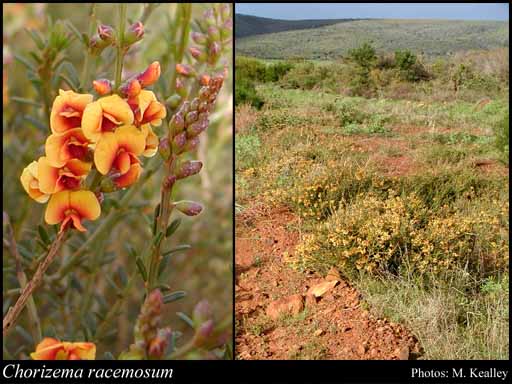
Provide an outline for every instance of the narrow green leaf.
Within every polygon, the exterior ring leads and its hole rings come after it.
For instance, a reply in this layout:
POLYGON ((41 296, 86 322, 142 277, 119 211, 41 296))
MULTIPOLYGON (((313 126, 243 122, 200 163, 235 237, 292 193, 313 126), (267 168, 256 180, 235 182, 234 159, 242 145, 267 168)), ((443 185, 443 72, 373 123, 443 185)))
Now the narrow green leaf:
POLYGON ((66 74, 61 73, 58 78, 63 81, 74 91, 78 91, 78 86, 75 84, 73 82, 66 74))
POLYGON ((185 314, 181 312, 176 312, 177 316, 189 326, 194 329, 194 324, 191 318, 189 317, 185 314))
POLYGON ((126 286, 126 285, 128 281, 128 276, 127 276, 125 268, 123 266, 119 266, 118 269, 117 274, 118 272, 119 279, 123 287, 126 286))
POLYGON ((83 287, 82 284, 77 278, 75 275, 76 274, 71 274, 70 283, 71 287, 75 289, 80 293, 84 292, 83 291, 83 287))
POLYGON ((37 119, 29 115, 24 115, 23 118, 27 121, 29 122, 37 128, 41 130, 42 132, 47 133, 48 133, 49 130, 47 126, 43 123, 37 119))
POLYGON ((44 227, 40 225, 38 225, 37 229, 40 237, 42 241, 46 244, 50 244, 51 242, 50 238, 44 227))
POLYGON ((166 233, 166 237, 170 237, 178 228, 181 223, 181 219, 179 218, 174 220, 171 223, 168 227, 166 233))
POLYGON ((24 328, 19 325, 18 324, 15 328, 16 330, 28 344, 32 345, 34 341, 33 338, 29 332, 27 332, 24 328))
POLYGON ((76 37, 76 38, 84 44, 85 44, 85 42, 83 38, 82 33, 78 31, 78 30, 71 21, 67 20, 64 23, 76 37))
POLYGON ((136 265, 140 274, 141 274, 143 281, 146 282, 147 280, 147 272, 143 262, 141 258, 137 258, 136 261, 136 265))
POLYGON ((155 246, 159 244, 162 239, 163 235, 163 233, 162 232, 158 232, 158 233, 154 238, 153 243, 155 246))
POLYGON ((115 360, 114 355, 113 357, 112 353, 107 351, 108 352, 105 352, 103 356, 103 360, 115 360))
POLYGON ((187 244, 182 244, 184 245, 180 245, 170 250, 163 253, 164 256, 170 255, 174 253, 178 253, 186 250, 191 249, 191 246, 187 244))
POLYGON ((42 104, 39 103, 32 100, 20 97, 14 96, 9 99, 11 100, 20 103, 33 106, 40 108, 42 107, 42 104))
POLYGON ((29 69, 33 71, 34 72, 36 72, 35 66, 31 63, 29 59, 25 57, 18 54, 14 54, 15 59, 22 63, 24 65, 29 69))
POLYGON ((43 50, 44 49, 46 44, 42 37, 40 35, 36 30, 30 30, 27 28, 25 28, 25 30, 30 36, 35 43, 37 47, 39 50, 43 50))
POLYGON ((34 61, 39 64, 42 64, 43 61, 42 60, 35 52, 29 52, 29 54, 34 61))
POLYGON ((160 261, 158 273, 158 277, 160 277, 162 275, 166 268, 168 264, 170 259, 170 255, 163 255, 162 260, 160 261))
POLYGON ((163 303, 167 304, 181 299, 185 297, 186 296, 186 292, 184 291, 177 291, 163 296, 163 303))

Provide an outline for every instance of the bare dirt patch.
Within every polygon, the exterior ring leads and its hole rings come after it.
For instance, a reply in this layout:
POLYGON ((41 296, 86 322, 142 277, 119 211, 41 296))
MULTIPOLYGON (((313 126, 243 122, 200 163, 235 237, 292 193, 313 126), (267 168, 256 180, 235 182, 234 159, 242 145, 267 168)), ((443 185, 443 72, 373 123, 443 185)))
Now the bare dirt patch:
POLYGON ((415 337, 403 326, 374 316, 367 310, 359 292, 342 278, 335 284, 324 284, 337 279, 331 272, 327 277, 311 272, 303 273, 290 268, 286 261, 286 256, 292 254, 299 239, 297 228, 298 218, 286 209, 271 209, 259 207, 244 212, 241 217, 237 217, 236 232, 236 277, 235 296, 236 326, 236 359, 416 359, 421 353, 421 348, 415 337), (273 310, 279 307, 285 308, 283 314, 275 319, 266 314, 269 307, 273 310), (304 309, 298 312, 300 298, 303 298, 304 309), (312 292, 321 296, 316 297, 312 292))

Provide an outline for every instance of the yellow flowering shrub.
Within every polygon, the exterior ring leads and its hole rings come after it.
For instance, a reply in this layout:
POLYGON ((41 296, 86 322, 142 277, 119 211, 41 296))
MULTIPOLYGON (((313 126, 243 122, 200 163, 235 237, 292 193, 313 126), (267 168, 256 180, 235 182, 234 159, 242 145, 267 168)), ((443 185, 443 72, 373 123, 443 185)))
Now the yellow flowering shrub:
POLYGON ((397 273, 402 270, 420 273, 431 272, 435 274, 448 271, 457 266, 467 267, 479 275, 498 269, 506 269, 508 265, 508 205, 504 208, 498 200, 494 201, 494 209, 478 210, 455 210, 447 206, 443 209, 433 211, 414 193, 400 196, 390 190, 388 197, 384 199, 373 193, 359 195, 345 207, 341 206, 327 221, 317 224, 311 233, 304 235, 296 250, 296 254, 293 263, 298 267, 312 267, 316 269, 323 269, 334 264, 349 274, 357 270, 371 273, 386 272, 397 273))

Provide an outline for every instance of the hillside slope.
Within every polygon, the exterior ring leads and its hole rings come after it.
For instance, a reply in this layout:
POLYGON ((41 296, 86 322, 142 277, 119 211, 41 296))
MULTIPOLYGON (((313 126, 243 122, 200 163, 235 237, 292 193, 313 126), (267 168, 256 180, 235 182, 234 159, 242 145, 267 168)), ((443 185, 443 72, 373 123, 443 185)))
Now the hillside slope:
POLYGON ((345 22, 352 21, 355 19, 327 19, 305 20, 283 20, 259 17, 240 14, 236 14, 235 19, 235 38, 249 37, 249 36, 295 30, 305 30, 345 22))
MULTIPOLYGON (((260 58, 273 59, 301 58, 312 59, 333 59, 345 55, 348 50, 358 46, 366 41, 372 41, 377 50, 381 52, 393 51, 397 49, 409 49, 415 52, 433 56, 443 55, 459 51, 475 49, 486 49, 509 46, 509 22, 487 21, 418 20, 402 20, 383 19, 379 20, 352 20, 313 28, 256 35, 236 39, 236 53, 260 58)), ((265 32, 264 19, 259 21, 261 26, 260 30, 265 32)), ((276 25, 274 20, 271 25, 276 25)), ((242 29, 241 33, 247 33, 242 29)))

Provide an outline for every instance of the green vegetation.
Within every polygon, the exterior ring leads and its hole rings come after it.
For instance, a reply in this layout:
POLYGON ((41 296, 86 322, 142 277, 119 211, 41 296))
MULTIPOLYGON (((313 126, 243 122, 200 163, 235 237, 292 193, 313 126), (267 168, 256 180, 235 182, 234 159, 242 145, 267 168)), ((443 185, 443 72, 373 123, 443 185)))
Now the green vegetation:
POLYGON ((373 41, 377 52, 392 52, 396 50, 409 50, 414 53, 430 56, 442 56, 460 51, 506 47, 509 43, 508 22, 490 21, 416 20, 394 20, 390 19, 374 20, 332 20, 306 21, 293 21, 266 19, 251 17, 251 24, 246 23, 248 17, 236 15, 236 43, 237 54, 267 59, 290 59, 294 58, 332 60, 346 56, 349 50, 358 47, 365 41, 373 41), (255 31, 264 34, 252 35, 255 31))
MULTIPOLYGON (((325 63, 291 61, 292 68, 277 81, 270 82, 261 77, 255 80, 255 87, 265 106, 260 110, 243 106, 236 109, 236 121, 251 121, 249 128, 239 132, 236 141, 236 202, 247 208, 255 203, 288 208, 300 217, 300 242, 289 259, 292 267, 302 270, 314 270, 324 274, 334 265, 361 290, 372 312, 408 326, 418 338, 425 351, 424 359, 508 359, 508 212, 508 149, 509 123, 507 50, 474 51, 428 62, 408 48, 393 48, 391 54, 382 55, 369 43, 351 51, 351 60, 325 63), (354 84, 354 72, 365 76, 354 84), (458 89, 453 89, 454 78, 458 89)), ((311 359, 321 353, 314 347, 311 359)))

